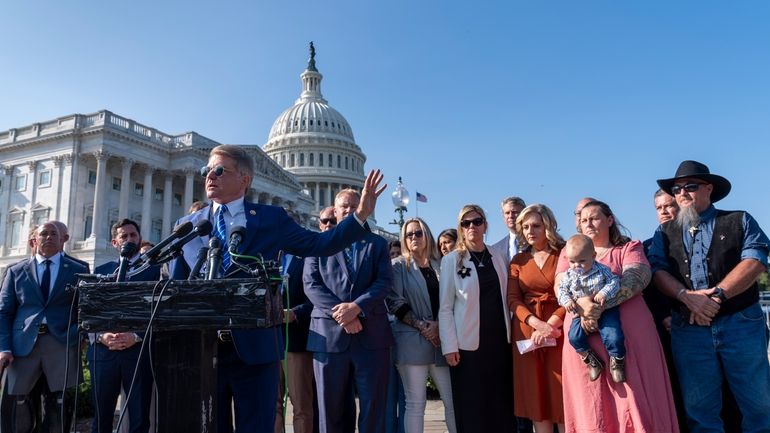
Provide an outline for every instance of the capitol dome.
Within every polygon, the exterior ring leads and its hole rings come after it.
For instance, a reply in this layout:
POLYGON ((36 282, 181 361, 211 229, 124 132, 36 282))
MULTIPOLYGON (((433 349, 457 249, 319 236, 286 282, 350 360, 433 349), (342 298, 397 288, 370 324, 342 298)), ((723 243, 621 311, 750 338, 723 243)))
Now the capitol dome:
POLYGON ((340 189, 351 188, 359 190, 363 187, 365 155, 355 141, 352 130, 346 119, 323 98, 320 87, 322 76, 315 67, 315 51, 312 41, 310 47, 310 56, 306 70, 301 74, 302 92, 292 107, 285 110, 275 121, 269 133, 268 141, 263 148, 266 154, 286 170, 294 174, 305 190, 316 201, 316 211, 333 204, 333 198, 340 189))

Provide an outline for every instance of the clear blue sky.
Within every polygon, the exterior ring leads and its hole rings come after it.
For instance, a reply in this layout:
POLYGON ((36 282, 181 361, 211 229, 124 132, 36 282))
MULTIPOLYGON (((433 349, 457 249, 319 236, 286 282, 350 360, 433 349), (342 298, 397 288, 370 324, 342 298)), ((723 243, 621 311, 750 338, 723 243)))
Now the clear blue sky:
MULTIPOLYGON (((306 66, 308 41, 315 40, 323 94, 351 123, 356 140, 368 157, 367 168, 382 167, 392 187, 400 174, 410 192, 420 191, 430 199, 418 209, 435 232, 456 224, 457 212, 464 203, 479 203, 490 213, 490 243, 504 235, 498 204, 502 196, 515 195, 552 206, 565 236, 574 232, 572 210, 577 199, 588 194, 607 201, 636 238, 650 237, 656 225, 652 202, 656 178, 671 177, 682 159, 698 159, 733 182, 733 191, 719 206, 749 210, 770 231, 767 171, 770 149, 770 1, 675 1, 530 1, 466 2, 397 0, 308 2, 246 1, 200 2, 184 1, 83 2, 6 2, 0 9, 0 102, 0 131, 66 115, 107 109, 172 134, 192 130, 224 143, 264 145, 273 120, 300 95, 299 75, 306 66)), ((378 205, 378 222, 384 226, 395 215, 389 196, 378 205)))

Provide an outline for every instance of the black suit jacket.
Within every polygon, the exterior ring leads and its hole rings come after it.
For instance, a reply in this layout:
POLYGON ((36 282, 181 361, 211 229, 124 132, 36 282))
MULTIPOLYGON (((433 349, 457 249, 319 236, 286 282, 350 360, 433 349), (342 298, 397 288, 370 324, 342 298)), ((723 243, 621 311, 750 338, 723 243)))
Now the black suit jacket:
MULTIPOLYGON (((313 308, 312 304, 304 293, 304 287, 302 277, 304 266, 304 258, 293 255, 288 267, 288 285, 287 290, 289 295, 288 304, 284 293, 284 307, 289 308, 293 311, 296 317, 296 321, 292 322, 288 325, 288 337, 286 341, 288 352, 305 352, 307 344, 310 322, 310 314, 313 308)), ((284 326, 284 336, 286 339, 286 329, 284 326)))

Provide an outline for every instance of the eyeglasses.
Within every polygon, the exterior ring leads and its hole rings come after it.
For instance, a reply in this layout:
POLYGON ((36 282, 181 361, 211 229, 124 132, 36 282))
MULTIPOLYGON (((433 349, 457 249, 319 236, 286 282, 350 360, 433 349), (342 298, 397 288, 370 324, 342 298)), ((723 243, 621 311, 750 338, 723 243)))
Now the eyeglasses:
POLYGON ((477 227, 481 226, 485 222, 484 218, 480 217, 470 220, 461 220, 460 224, 462 228, 469 228, 472 224, 477 227))
POLYGON ((690 192, 694 192, 698 190, 701 185, 705 185, 702 183, 689 183, 684 185, 675 185, 671 187, 671 191, 672 195, 678 195, 683 191, 690 192))
POLYGON ((406 232, 405 235, 406 238, 411 238, 413 237, 418 239, 423 237, 424 233, 422 230, 417 230, 413 232, 406 232))
POLYGON ((215 177, 219 177, 223 175, 226 170, 223 166, 219 165, 215 167, 204 166, 200 168, 200 173, 203 178, 207 177, 209 173, 213 171, 215 175, 215 177))
POLYGON ((337 221, 336 218, 322 218, 321 217, 320 222, 325 225, 327 224, 336 225, 337 221))

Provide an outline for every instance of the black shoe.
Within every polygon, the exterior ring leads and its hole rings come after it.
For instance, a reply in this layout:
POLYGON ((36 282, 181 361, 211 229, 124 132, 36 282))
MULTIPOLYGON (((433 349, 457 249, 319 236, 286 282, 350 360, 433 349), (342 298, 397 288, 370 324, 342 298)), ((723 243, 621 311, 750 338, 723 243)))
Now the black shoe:
POLYGON ((619 358, 614 357, 610 357, 610 371, 613 381, 617 383, 621 383, 626 381, 625 374, 625 367, 624 369, 625 361, 625 357, 619 358))
POLYGON ((593 351, 589 350, 590 351, 584 352, 580 355, 582 360, 587 366, 589 370, 589 378, 591 382, 597 380, 604 368, 604 364, 596 355, 593 351))

